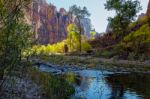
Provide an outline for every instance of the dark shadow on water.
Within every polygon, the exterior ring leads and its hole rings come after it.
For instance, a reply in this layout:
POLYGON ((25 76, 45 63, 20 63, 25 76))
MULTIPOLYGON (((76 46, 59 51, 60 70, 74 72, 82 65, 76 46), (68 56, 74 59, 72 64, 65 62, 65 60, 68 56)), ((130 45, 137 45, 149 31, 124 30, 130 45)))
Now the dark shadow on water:
POLYGON ((126 73, 108 73, 104 74, 100 71, 88 70, 84 71, 80 71, 77 75, 72 74, 72 77, 70 75, 70 78, 73 78, 72 81, 73 81, 72 84, 74 85, 75 89, 75 93, 72 98, 75 99, 150 99, 150 75, 148 74, 144 74, 126 73))
POLYGON ((146 74, 136 74, 130 73, 132 74, 114 74, 108 75, 106 78, 105 76, 106 82, 109 86, 111 89, 111 94, 110 99, 124 99, 124 97, 127 97, 125 93, 127 93, 127 92, 131 94, 131 96, 133 92, 135 94, 139 97, 138 98, 146 99, 150 99, 150 75, 146 74))

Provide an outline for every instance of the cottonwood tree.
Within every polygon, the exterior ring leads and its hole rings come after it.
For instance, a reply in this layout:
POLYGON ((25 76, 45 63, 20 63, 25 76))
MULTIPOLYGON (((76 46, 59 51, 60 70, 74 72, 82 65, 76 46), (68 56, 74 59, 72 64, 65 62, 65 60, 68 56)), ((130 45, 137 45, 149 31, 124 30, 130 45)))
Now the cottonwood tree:
POLYGON ((77 25, 79 29, 80 36, 79 41, 80 42, 79 49, 80 53, 81 52, 81 48, 82 38, 81 36, 83 31, 81 20, 86 17, 89 17, 90 15, 90 14, 87 9, 86 7, 81 8, 80 6, 74 5, 70 7, 69 12, 70 13, 75 16, 75 17, 77 20, 77 25))
POLYGON ((80 35, 79 30, 75 24, 69 24, 67 28, 68 35, 67 36, 67 42, 69 49, 70 52, 75 51, 77 50, 80 42, 79 43, 80 35))
POLYGON ((134 19, 136 15, 141 9, 140 2, 137 0, 132 1, 134 0, 107 0, 105 4, 105 10, 106 8, 109 12, 110 11, 114 10, 116 14, 114 17, 109 17, 108 20, 113 31, 114 32, 115 38, 120 39, 121 39, 126 35, 128 26, 134 19))

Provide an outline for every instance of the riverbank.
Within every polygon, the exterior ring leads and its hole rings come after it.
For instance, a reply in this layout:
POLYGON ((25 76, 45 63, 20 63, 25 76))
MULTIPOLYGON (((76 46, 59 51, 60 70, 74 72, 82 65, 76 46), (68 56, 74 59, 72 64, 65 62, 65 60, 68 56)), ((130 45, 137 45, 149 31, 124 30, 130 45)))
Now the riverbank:
POLYGON ((5 75, 3 85, 1 86, 0 95, 2 99, 61 99, 59 98, 66 99, 70 99, 71 95, 74 93, 74 89, 73 86, 68 83, 63 77, 55 75, 54 77, 51 73, 43 72, 38 69, 30 62, 24 62, 18 66, 15 66, 13 70, 9 74, 5 75))
POLYGON ((34 58, 30 58, 30 62, 31 60, 33 62, 22 63, 23 65, 16 66, 12 73, 4 77, 6 77, 7 78, 0 94, 0 96, 4 99, 23 99, 21 98, 30 99, 61 99, 59 98, 66 99, 70 99, 71 95, 74 94, 75 90, 71 83, 75 81, 79 82, 80 80, 84 80, 83 77, 77 76, 77 79, 75 74, 79 71, 84 74, 86 73, 87 74, 92 73, 94 74, 98 72, 100 73, 100 75, 99 75, 95 77, 101 77, 101 73, 105 71, 116 74, 118 73, 121 74, 130 74, 129 72, 133 73, 133 72, 145 75, 146 74, 150 74, 150 65, 148 61, 144 62, 135 61, 121 60, 108 59, 92 57, 90 56, 85 57, 83 56, 78 56, 53 55, 49 56, 42 56, 34 58), (69 72, 73 72, 68 75, 63 75, 69 72), (36 65, 41 65, 39 66, 36 65))
POLYGON ((42 56, 41 56, 37 58, 33 58, 31 59, 37 62, 47 63, 51 65, 56 66, 58 65, 63 67, 68 66, 74 67, 78 67, 88 69, 86 68, 97 69, 111 71, 115 72, 119 71, 126 72, 146 72, 150 73, 150 61, 143 61, 145 62, 137 61, 121 60, 112 59, 100 58, 89 56, 73 56, 57 55, 51 55, 45 56, 46 55, 42 56))

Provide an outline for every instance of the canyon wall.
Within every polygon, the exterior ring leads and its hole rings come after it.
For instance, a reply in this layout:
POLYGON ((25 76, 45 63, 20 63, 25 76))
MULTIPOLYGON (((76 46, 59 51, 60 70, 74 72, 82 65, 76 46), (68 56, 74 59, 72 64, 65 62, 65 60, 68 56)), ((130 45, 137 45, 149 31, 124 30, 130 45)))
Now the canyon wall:
POLYGON ((47 4, 45 0, 33 0, 32 4, 26 9, 25 17, 26 17, 28 23, 32 25, 33 29, 33 30, 35 33, 35 37, 37 41, 38 44, 52 44, 61 41, 65 39, 67 35, 67 31, 66 28, 68 25, 68 24, 72 23, 72 19, 71 15, 68 14, 65 9, 61 8, 58 12, 55 6, 51 4, 47 4))
MULTIPOLYGON (((67 37, 67 26, 71 23, 76 23, 73 21, 75 21, 73 17, 63 8, 60 8, 58 12, 57 8, 54 5, 50 4, 49 4, 44 0, 33 0, 32 3, 27 8, 25 12, 25 17, 28 23, 33 27, 33 30, 35 33, 36 42, 39 44, 53 44, 63 40, 67 37)), ((84 30, 83 34, 88 37, 90 36, 90 28, 91 22, 90 24, 90 19, 84 18, 86 19, 82 19, 81 22, 84 30)))
POLYGON ((149 18, 150 18, 150 0, 149 1, 147 9, 147 13, 146 13, 149 18))

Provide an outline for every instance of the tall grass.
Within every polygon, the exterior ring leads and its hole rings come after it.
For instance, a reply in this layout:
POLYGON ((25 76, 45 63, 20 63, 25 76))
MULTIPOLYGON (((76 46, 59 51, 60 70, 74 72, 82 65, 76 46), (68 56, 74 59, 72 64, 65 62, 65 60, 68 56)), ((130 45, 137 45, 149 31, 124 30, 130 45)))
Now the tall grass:
POLYGON ((72 86, 62 77, 55 76, 51 75, 48 73, 41 72, 36 69, 37 68, 31 68, 31 66, 28 70, 28 72, 32 80, 36 83, 42 86, 44 92, 44 96, 48 99, 70 99, 71 95, 74 93, 74 89, 73 86, 72 86))

